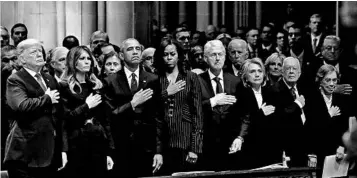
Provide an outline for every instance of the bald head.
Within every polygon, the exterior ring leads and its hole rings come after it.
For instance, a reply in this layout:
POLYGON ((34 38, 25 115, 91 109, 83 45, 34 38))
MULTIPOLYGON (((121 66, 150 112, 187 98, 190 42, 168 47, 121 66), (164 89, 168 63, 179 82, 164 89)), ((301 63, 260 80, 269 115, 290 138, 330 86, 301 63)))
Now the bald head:
POLYGON ((228 44, 228 48, 229 58, 231 60, 232 64, 236 66, 237 67, 241 66, 243 63, 248 57, 248 47, 247 42, 241 39, 234 39, 228 44))

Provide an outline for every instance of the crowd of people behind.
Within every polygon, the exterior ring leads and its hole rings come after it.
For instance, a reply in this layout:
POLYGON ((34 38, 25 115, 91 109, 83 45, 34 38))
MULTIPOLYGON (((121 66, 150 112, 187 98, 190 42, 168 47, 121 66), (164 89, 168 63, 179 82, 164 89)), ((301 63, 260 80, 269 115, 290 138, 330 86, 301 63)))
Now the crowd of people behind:
POLYGON ((278 163, 293 167, 322 167, 326 155, 335 155, 338 161, 342 160, 346 151, 341 137, 349 128, 350 118, 357 115, 355 108, 357 99, 356 86, 357 69, 345 62, 340 37, 326 33, 322 16, 315 14, 310 17, 308 28, 289 20, 282 28, 272 23, 263 24, 261 28, 238 29, 230 35, 224 27, 218 29, 210 24, 204 32, 190 30, 185 23, 181 24, 171 33, 165 28, 161 29, 153 46, 146 48, 136 39, 128 38, 118 46, 111 43, 107 32, 97 31, 92 34, 89 45, 81 45, 75 36, 65 36, 62 46, 45 51, 43 45, 37 39, 27 39, 28 30, 24 24, 18 23, 11 28, 11 37, 14 43, 9 45, 10 35, 7 29, 1 26, 1 151, 3 166, 11 177, 109 177, 134 177, 158 175, 170 175, 175 172, 190 171, 216 171, 250 169, 278 163))

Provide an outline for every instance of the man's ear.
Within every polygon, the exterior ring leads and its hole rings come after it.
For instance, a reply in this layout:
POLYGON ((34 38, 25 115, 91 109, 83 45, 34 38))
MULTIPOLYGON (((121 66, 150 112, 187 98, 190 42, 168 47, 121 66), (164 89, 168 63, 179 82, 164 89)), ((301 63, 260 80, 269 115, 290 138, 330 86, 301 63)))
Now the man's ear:
POLYGON ((119 58, 120 60, 124 60, 124 56, 123 52, 119 52, 119 58))

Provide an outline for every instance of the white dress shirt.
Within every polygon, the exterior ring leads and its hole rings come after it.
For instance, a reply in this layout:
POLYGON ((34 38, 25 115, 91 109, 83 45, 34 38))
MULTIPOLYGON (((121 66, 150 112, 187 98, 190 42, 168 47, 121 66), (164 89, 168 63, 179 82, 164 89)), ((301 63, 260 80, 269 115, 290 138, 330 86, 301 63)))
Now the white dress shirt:
MULTIPOLYGON (((296 98, 294 102, 300 107, 302 112, 301 117, 303 125, 304 124, 306 120, 305 114, 304 113, 302 104, 297 100, 296 101, 296 98)), ((296 97, 299 97, 299 95, 296 85, 294 86, 295 90, 295 93, 296 97)), ((286 82, 285 79, 283 79, 285 83, 289 90, 291 90, 292 86, 291 88, 286 82)))
POLYGON ((131 87, 132 73, 135 73, 136 76, 135 79, 136 80, 138 85, 139 85, 139 67, 133 72, 132 72, 124 66, 124 70, 126 77, 128 81, 129 87, 131 87))
POLYGON ((311 43, 312 48, 314 45, 314 39, 316 38, 317 39, 316 44, 316 48, 318 46, 320 39, 322 35, 323 34, 321 34, 317 36, 313 36, 315 35, 311 34, 311 40, 312 38, 311 43))
MULTIPOLYGON (((213 80, 216 76, 209 70, 208 71, 210 78, 213 89, 213 90, 216 96, 216 89, 217 85, 216 81, 213 81, 213 80)), ((224 90, 225 92, 224 88, 223 77, 223 72, 221 72, 224 70, 221 70, 220 74, 217 76, 217 77, 221 79, 219 80, 221 84, 223 92, 224 90)))
POLYGON ((259 109, 260 109, 263 103, 263 100, 261 92, 261 86, 258 91, 256 91, 252 88, 253 91, 257 102, 258 104, 259 109))
POLYGON ((238 68, 237 70, 236 68, 232 63, 232 66, 233 72, 235 76, 238 76, 239 72, 238 68))
POLYGON ((331 108, 332 104, 332 96, 329 98, 325 95, 323 91, 321 91, 322 95, 328 110, 331 108))

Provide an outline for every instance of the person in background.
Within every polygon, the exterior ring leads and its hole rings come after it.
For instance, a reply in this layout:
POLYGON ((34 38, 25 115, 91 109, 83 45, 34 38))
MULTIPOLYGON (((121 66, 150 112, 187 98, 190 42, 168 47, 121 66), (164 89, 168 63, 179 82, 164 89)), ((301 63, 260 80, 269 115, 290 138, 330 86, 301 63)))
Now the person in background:
POLYGON ((22 41, 26 39, 27 39, 28 32, 27 28, 24 24, 20 23, 18 23, 14 25, 11 30, 11 37, 13 41, 15 47, 22 41))
POLYGON ((69 50, 67 48, 63 47, 57 47, 52 49, 48 52, 48 56, 46 61, 49 71, 50 75, 51 75, 55 78, 57 82, 60 82, 62 80, 60 79, 62 74, 65 69, 66 65, 66 60, 67 54, 69 50))
POLYGON ((266 81, 268 86, 272 86, 280 80, 282 76, 282 61, 287 57, 283 55, 278 53, 274 53, 270 55, 265 62, 265 67, 267 80, 266 81))
POLYGON ((154 58, 154 54, 156 49, 151 47, 150 47, 146 49, 145 49, 142 54, 143 64, 144 70, 151 73, 156 74, 156 70, 154 66, 153 65, 155 59, 154 58))
POLYGON ((9 41, 10 36, 9 38, 9 33, 7 29, 5 28, 7 27, 1 26, 0 25, 1 40, 0 38, 1 44, 0 46, 1 48, 10 44, 10 39, 9 41))
POLYGON ((104 60, 103 61, 104 65, 102 66, 100 78, 103 80, 105 78, 110 75, 116 74, 117 72, 123 68, 122 60, 119 59, 119 55, 116 52, 112 51, 110 52, 104 56, 104 60))
POLYGON ((240 39, 233 39, 228 45, 228 52, 229 60, 227 63, 227 65, 225 71, 234 75, 235 77, 236 75, 239 79, 241 76, 241 67, 243 64, 246 59, 247 61, 248 55, 249 57, 248 47, 247 43, 244 40, 240 39))
POLYGON ((191 72, 196 73, 198 75, 202 73, 207 70, 208 67, 206 62, 204 61, 203 52, 203 47, 198 45, 191 48, 190 54, 191 64, 192 64, 192 68, 191 72))
POLYGON ((286 56, 289 55, 288 37, 288 33, 285 30, 281 29, 279 30, 277 30, 276 37, 276 46, 275 50, 280 54, 282 54, 286 56))
POLYGON ((63 39, 62 46, 68 49, 69 51, 72 48, 80 45, 79 42, 79 41, 75 36, 71 35, 67 36, 63 39))

